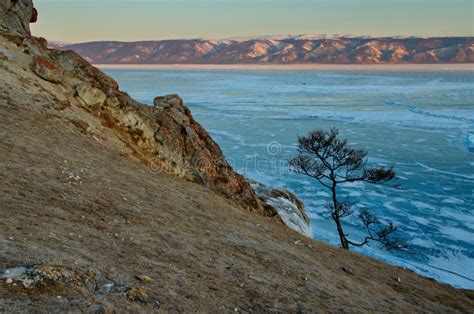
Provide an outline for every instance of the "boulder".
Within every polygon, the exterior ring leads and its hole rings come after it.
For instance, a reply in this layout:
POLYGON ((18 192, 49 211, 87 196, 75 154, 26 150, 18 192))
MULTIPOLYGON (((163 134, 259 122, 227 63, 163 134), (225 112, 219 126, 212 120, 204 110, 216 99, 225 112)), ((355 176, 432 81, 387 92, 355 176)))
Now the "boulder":
POLYGON ((120 100, 116 97, 109 97, 111 98, 107 98, 106 103, 107 106, 110 107, 115 108, 119 107, 121 103, 120 104, 120 100))
POLYGON ((155 108, 147 107, 153 111, 153 118, 149 119, 148 125, 153 129, 152 143, 155 147, 156 156, 153 160, 155 169, 170 172, 182 176, 214 190, 234 201, 239 205, 252 211, 264 211, 254 191, 242 176, 234 172, 228 163, 219 147, 204 128, 195 121, 189 109, 183 104, 183 100, 177 95, 158 96, 154 100, 155 108))
POLYGON ((154 102, 154 106, 161 106, 165 107, 178 106, 183 106, 183 101, 179 96, 175 94, 170 94, 172 95, 161 96, 155 97, 154 102))
POLYGON ((50 82, 55 83, 60 83, 64 75, 64 71, 60 65, 51 59, 41 56, 34 56, 33 61, 31 65, 31 69, 40 77, 50 82))
POLYGON ((297 231, 310 238, 313 236, 311 226, 309 223, 309 219, 305 211, 304 203, 298 199, 292 192, 280 189, 273 189, 255 181, 248 180, 260 199, 267 205, 269 209, 274 210, 276 215, 290 228, 297 231))
POLYGON ((80 99, 88 106, 92 108, 95 108, 103 106, 107 99, 107 97, 100 89, 90 86, 87 84, 80 84, 76 89, 77 94, 80 99))
POLYGON ((22 286, 25 289, 32 289, 37 286, 43 283, 48 283, 53 284, 62 281, 74 280, 74 272, 68 269, 63 267, 49 266, 41 266, 37 265, 33 266, 30 265, 7 269, 0 271, 0 280, 5 278, 10 279, 11 282, 15 282, 22 286))

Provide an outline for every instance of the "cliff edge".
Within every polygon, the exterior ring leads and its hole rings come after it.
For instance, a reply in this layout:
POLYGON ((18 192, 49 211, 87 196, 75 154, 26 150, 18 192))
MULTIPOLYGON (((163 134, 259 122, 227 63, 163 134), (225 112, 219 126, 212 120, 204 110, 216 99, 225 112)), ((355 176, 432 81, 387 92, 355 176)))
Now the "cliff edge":
MULTIPOLYGON (((293 200, 291 193, 264 191, 257 195, 248 182, 229 167, 218 147, 194 119, 179 97, 173 95, 156 98, 154 107, 141 105, 119 90, 116 83, 73 52, 49 50, 45 39, 30 37, 28 25, 36 16, 31 0, 0 0, 0 161, 0 200, 2 217, 0 224, 0 311, 11 312, 121 312, 183 311, 264 312, 365 311, 374 310, 409 311, 468 312, 474 307, 474 293, 442 285, 406 270, 389 266, 366 257, 321 244, 274 222, 275 211, 264 200, 280 199, 293 200)), ((306 219, 297 205, 300 219, 306 219)))

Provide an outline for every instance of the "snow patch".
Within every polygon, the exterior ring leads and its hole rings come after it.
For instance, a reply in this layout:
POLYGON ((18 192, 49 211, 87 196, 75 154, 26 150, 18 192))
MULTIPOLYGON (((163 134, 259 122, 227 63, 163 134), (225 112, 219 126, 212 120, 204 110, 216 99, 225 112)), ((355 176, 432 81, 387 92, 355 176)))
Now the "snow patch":
POLYGON ((309 219, 304 211, 304 206, 290 191, 271 189, 260 183, 251 180, 250 184, 260 198, 268 205, 274 208, 281 219, 288 227, 299 232, 308 237, 312 238, 313 234, 311 226, 309 223, 309 219))

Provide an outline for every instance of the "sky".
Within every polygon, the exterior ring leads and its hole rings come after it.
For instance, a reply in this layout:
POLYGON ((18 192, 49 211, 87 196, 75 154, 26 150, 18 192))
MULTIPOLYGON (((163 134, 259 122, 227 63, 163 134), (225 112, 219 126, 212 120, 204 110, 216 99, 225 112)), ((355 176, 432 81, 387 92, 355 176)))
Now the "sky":
POLYGON ((195 38, 217 39, 245 36, 296 34, 341 34, 379 36, 474 36, 474 0, 33 0, 39 12, 39 21, 32 26, 33 34, 57 41, 78 42, 105 40, 115 40, 126 41, 195 38))

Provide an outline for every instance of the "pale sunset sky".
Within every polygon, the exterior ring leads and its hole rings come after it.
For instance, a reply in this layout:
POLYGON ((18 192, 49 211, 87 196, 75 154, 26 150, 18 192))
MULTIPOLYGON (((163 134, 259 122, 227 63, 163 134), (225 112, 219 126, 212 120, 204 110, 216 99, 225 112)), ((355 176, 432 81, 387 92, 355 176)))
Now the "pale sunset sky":
POLYGON ((243 36, 291 34, 341 34, 383 36, 474 36, 474 0, 34 0, 39 13, 39 21, 32 28, 35 35, 59 41, 76 42, 103 40, 113 40, 128 41, 190 38, 208 38, 213 39, 243 36))

